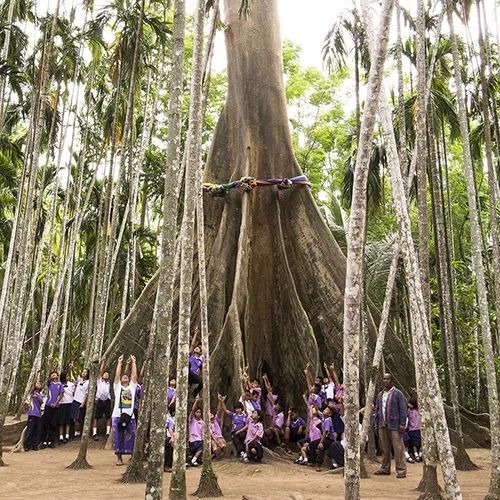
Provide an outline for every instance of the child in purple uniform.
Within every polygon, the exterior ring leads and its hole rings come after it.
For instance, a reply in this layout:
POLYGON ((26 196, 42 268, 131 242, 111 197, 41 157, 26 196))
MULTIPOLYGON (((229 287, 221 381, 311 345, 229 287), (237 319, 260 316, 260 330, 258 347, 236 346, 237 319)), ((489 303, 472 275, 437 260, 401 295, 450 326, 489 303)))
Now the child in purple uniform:
POLYGON ((170 410, 171 411, 167 414, 166 423, 166 433, 164 455, 164 471, 170 473, 172 470, 173 459, 174 439, 175 424, 174 411, 170 410))
POLYGON ((33 388, 30 393, 30 402, 28 412, 28 418, 24 444, 25 451, 29 451, 32 450, 37 451, 40 440, 41 424, 41 406, 43 402, 43 397, 41 393, 42 386, 38 380, 34 384, 33 388))
POLYGON ((200 465, 199 458, 201 457, 203 450, 203 438, 204 422, 202 418, 202 410, 199 406, 199 397, 197 397, 194 402, 189 419, 189 444, 192 457, 191 460, 191 465, 196 466, 200 465))
POLYGON ((246 450, 242 460, 247 463, 251 461, 260 462, 263 457, 263 450, 261 442, 264 432, 262 421, 263 421, 263 412, 255 410, 252 414, 246 426, 246 435, 245 442, 246 450))
POLYGON ((305 438, 306 422, 299 416, 294 408, 289 408, 288 415, 285 427, 284 438, 287 453, 291 454, 292 452, 290 447, 290 443, 297 443, 305 438))
POLYGON ((241 457, 243 457, 245 450, 245 443, 246 431, 247 417, 244 411, 244 407, 241 402, 237 402, 234 406, 234 413, 228 410, 225 404, 226 397, 219 394, 218 398, 225 414, 229 416, 232 422, 232 426, 231 431, 232 441, 237 453, 241 457))
POLYGON ((265 431, 266 437, 270 442, 276 442, 277 446, 281 446, 284 435, 284 426, 285 420, 283 410, 280 404, 276 404, 273 411, 274 415, 272 419, 271 426, 265 431))
POLYGON ((176 379, 171 379, 169 383, 169 387, 167 389, 167 404, 169 408, 175 408, 176 394, 176 379))
POLYGON ((310 442, 308 449, 308 459, 309 463, 316 463, 316 471, 321 471, 321 466, 323 463, 325 450, 329 449, 332 442, 336 440, 336 437, 333 424, 331 417, 332 413, 331 409, 327 407, 323 413, 323 420, 321 424, 321 434, 320 438, 310 442))
POLYGON ((211 423, 210 424, 211 435, 212 451, 215 456, 219 456, 224 450, 226 446, 226 442, 223 436, 222 431, 222 418, 224 413, 224 409, 219 398, 217 411, 217 415, 210 414, 211 423))
MULTIPOLYGON (((296 462, 301 465, 306 465, 309 463, 308 459, 309 447, 311 443, 319 442, 322 435, 321 427, 322 421, 319 411, 315 405, 308 405, 308 417, 306 431, 307 437, 299 442, 301 447, 300 451, 300 455, 296 462)), ((307 402, 306 395, 304 395, 304 401, 307 402)))
POLYGON ((202 370, 203 360, 202 349, 201 344, 198 343, 198 329, 196 328, 192 339, 189 357, 189 375, 188 380, 190 385, 194 385, 193 396, 197 396, 201 391, 203 386, 202 381, 202 370))
POLYGON ((422 460, 421 453, 421 420, 418 408, 417 399, 413 398, 408 401, 407 426, 407 438, 406 443, 407 448, 405 454, 408 463, 412 463, 415 461, 419 462, 422 460))
POLYGON ((56 438, 58 418, 58 407, 63 395, 64 387, 59 381, 59 377, 57 371, 51 371, 47 385, 48 398, 47 398, 41 424, 42 424, 42 448, 48 447, 53 448, 56 438))
POLYGON ((123 354, 118 359, 113 386, 115 399, 112 415, 112 429, 114 449, 117 459, 116 466, 123 466, 123 455, 132 455, 134 447, 136 434, 136 420, 133 412, 136 386, 137 384, 137 370, 135 357, 131 355, 129 358, 131 362, 131 373, 130 377, 122 372, 123 354))

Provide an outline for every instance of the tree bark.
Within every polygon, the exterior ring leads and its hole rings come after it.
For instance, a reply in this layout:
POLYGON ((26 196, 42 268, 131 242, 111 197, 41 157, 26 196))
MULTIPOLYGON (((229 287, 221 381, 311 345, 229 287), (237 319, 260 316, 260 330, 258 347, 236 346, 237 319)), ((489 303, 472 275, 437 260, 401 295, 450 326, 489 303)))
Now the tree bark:
POLYGON ((160 276, 156 301, 156 327, 155 358, 151 373, 150 389, 154 403, 151 410, 150 449, 146 479, 146 488, 145 499, 150 500, 163 498, 163 471, 166 416, 167 412, 164 380, 168 379, 171 347, 171 339, 174 272, 175 264, 176 217, 178 208, 176 183, 179 179, 180 161, 180 134, 182 117, 181 108, 182 103, 185 19, 185 0, 176 0, 174 7, 173 42, 171 80, 171 90, 168 117, 168 128, 163 206, 163 221, 161 247, 160 276))
MULTIPOLYGON (((422 408, 422 418, 432 422, 434 433, 442 438, 438 440, 439 454, 448 497, 456 499, 461 498, 460 488, 457 481, 451 445, 439 387, 437 372, 432 350, 430 333, 427 318, 427 311, 424 301, 418 265, 411 232, 411 227, 408 209, 408 203, 403 180, 392 122, 391 114, 386 101, 385 93, 382 92, 380 104, 380 115, 386 147, 392 186, 394 203, 398 226, 398 232, 401 243, 410 300, 410 310, 414 327, 412 336, 415 359, 420 360, 415 365, 418 385, 422 408)), ((370 41, 372 37, 373 28, 366 8, 365 17, 370 41)))
POLYGON ((173 500, 186 498, 185 458, 186 454, 188 390, 188 369, 189 339, 191 320, 192 281, 194 246, 194 219, 196 207, 196 197, 197 173, 200 167, 201 158, 202 120, 203 64, 204 4, 203 0, 198 0, 195 17, 193 57, 190 94, 189 127, 188 149, 186 161, 184 210, 181 234, 181 247, 179 319, 179 326, 177 360, 176 424, 174 438, 176 445, 174 449, 172 475, 170 486, 169 498, 173 500))
POLYGON ((491 450, 492 454, 491 473, 488 498, 492 499, 500 497, 500 411, 498 397, 498 390, 495 367, 492 340, 484 266, 482 258, 482 237, 476 199, 477 194, 470 148, 467 114, 465 104, 463 83, 461 79, 461 71, 457 40, 454 27, 453 10, 452 0, 447 0, 446 4, 453 59, 453 66, 462 143, 464 162, 464 171, 467 191, 470 219, 472 254, 472 267, 476 282, 481 329, 486 367, 486 375, 488 390, 488 400, 490 416, 491 450))
POLYGON ((360 315, 362 302, 364 254, 365 240, 368 169, 380 93, 387 50, 393 4, 393 0, 385 0, 382 6, 379 24, 378 38, 371 54, 371 61, 366 100, 361 126, 354 178, 349 229, 347 240, 347 259, 344 306, 344 354, 345 418, 346 452, 345 469, 345 498, 351 500, 359 498, 360 476, 359 407, 359 383, 360 315))

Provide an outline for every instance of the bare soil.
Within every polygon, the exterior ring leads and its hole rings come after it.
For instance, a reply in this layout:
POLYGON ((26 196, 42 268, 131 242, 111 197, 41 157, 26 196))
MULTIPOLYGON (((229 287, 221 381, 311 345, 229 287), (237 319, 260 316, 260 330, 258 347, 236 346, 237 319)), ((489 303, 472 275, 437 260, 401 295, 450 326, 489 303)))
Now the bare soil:
MULTIPOLYGON (((4 459, 8 466, 0 469, 0 498, 5 499, 32 499, 35 494, 38 499, 67 500, 139 499, 144 498, 144 485, 130 485, 117 482, 124 468, 116 466, 113 451, 94 448, 90 449, 88 458, 93 467, 89 470, 76 471, 66 469, 76 456, 78 449, 77 443, 70 443, 52 450, 48 449, 35 452, 11 454, 4 450, 4 459)), ((234 460, 223 460, 214 464, 225 499, 272 500, 315 500, 343 498, 343 476, 338 474, 318 473, 313 469, 273 460, 258 465, 244 464, 234 460)), ((396 479, 395 475, 380 477, 371 475, 369 479, 362 480, 362 499, 417 499, 419 494, 415 489, 420 479, 422 468, 420 464, 408 464, 408 475, 406 479, 396 479)), ((470 449, 471 458, 482 468, 478 471, 458 473, 465 499, 483 499, 488 490, 490 451, 482 449, 470 449)), ((201 470, 192 468, 187 471, 188 492, 195 491, 201 470)), ((371 473, 377 468, 377 464, 369 464, 368 468, 371 473)), ((165 474, 165 483, 168 488, 169 475, 165 474)))

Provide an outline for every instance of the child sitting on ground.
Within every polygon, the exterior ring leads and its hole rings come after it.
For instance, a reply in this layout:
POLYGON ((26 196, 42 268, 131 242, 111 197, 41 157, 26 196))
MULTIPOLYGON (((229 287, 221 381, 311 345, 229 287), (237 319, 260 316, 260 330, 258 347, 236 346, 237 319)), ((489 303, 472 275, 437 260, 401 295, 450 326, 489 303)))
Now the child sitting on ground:
MULTIPOLYGON (((309 447, 311 443, 318 443, 322 436, 321 426, 322 422, 321 414, 318 409, 314 404, 308 405, 308 417, 306 431, 306 435, 307 437, 299 442, 301 448, 299 457, 296 461, 297 464, 304 465, 308 465, 309 461, 308 459, 309 447)), ((307 405, 307 398, 305 393, 302 397, 307 405)))
POLYGON ((234 413, 228 410, 225 404, 226 397, 219 394, 218 399, 225 414, 229 416, 232 422, 231 434, 234 447, 238 456, 243 457, 245 450, 245 443, 247 419, 242 402, 237 402, 234 406, 234 413))
POLYGON ((292 452, 290 447, 290 443, 297 443, 305 438, 306 423, 296 412, 295 408, 289 408, 284 434, 285 448, 287 453, 291 454, 292 452))
POLYGON ((284 435, 284 415, 283 410, 280 404, 276 404, 274 407, 274 415, 272 420, 272 424, 270 428, 266 429, 266 438, 271 442, 276 442, 277 446, 281 446, 284 435))
POLYGON ((260 462, 263 457, 263 450, 261 442, 264 432, 262 421, 263 419, 263 415, 261 411, 254 410, 247 425, 245 442, 246 450, 242 460, 247 463, 251 461, 260 462))
POLYGON ((212 452, 215 457, 220 456, 224 450, 226 446, 226 442, 224 439, 221 428, 222 424, 222 417, 224 413, 224 409, 222 406, 220 399, 219 398, 217 411, 217 415, 210 414, 211 423, 210 424, 211 434, 212 452))

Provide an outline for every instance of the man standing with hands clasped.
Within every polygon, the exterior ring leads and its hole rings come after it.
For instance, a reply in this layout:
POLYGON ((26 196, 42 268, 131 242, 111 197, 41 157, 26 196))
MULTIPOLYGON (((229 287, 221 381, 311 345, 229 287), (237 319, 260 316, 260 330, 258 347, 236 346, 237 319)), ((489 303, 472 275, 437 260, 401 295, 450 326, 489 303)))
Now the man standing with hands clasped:
POLYGON ((376 402, 375 419, 375 428, 378 429, 380 439, 383 452, 383 461, 380 469, 375 472, 375 475, 390 475, 391 461, 391 444, 394 451, 394 458, 395 458, 397 478, 406 478, 406 463, 404 453, 403 435, 406 429, 407 411, 407 401, 402 392, 395 387, 391 374, 385 373, 383 377, 383 385, 384 389, 378 394, 376 402))

